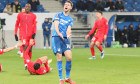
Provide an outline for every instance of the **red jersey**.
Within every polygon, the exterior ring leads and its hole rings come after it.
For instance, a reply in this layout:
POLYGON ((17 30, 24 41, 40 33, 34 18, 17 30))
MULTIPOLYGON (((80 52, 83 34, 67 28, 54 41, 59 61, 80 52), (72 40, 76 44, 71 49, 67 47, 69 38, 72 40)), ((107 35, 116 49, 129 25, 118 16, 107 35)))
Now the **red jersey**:
POLYGON ((34 62, 32 62, 28 54, 31 47, 30 45, 26 50, 25 52, 25 56, 23 56, 25 61, 26 61, 27 65, 27 68, 30 73, 36 75, 42 75, 48 72, 50 70, 45 67, 41 67, 37 70, 35 70, 33 66, 34 66, 35 63, 40 63, 38 64, 42 65, 42 61, 39 59, 34 62))
POLYGON ((0 54, 3 54, 4 50, 3 52, 3 49, 0 49, 0 54))
POLYGON ((31 61, 27 64, 27 68, 30 73, 34 75, 42 75, 48 72, 46 68, 45 67, 41 67, 37 70, 35 70, 33 66, 34 66, 35 63, 40 63, 38 64, 42 65, 42 61, 39 59, 34 62, 31 62, 31 61))
POLYGON ((26 38, 27 37, 31 37, 35 32, 36 34, 36 23, 37 23, 36 19, 36 15, 30 12, 29 14, 24 13, 26 12, 22 12, 18 14, 15 26, 15 34, 17 34, 18 27, 20 31, 18 32, 20 32, 20 36, 22 36, 26 38))
POLYGON ((108 22, 103 16, 102 19, 97 19, 95 22, 94 26, 91 31, 90 31, 88 35, 89 35, 93 34, 96 29, 97 29, 96 36, 102 36, 107 35, 109 27, 108 26, 108 22))

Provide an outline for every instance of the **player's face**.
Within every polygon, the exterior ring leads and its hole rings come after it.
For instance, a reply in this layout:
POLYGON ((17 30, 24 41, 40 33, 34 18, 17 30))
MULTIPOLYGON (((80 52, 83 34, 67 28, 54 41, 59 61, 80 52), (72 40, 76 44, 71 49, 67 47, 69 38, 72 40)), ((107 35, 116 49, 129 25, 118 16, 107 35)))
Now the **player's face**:
POLYGON ((67 12, 71 10, 72 8, 71 4, 67 2, 64 4, 64 12, 67 12))
POLYGON ((28 4, 26 4, 25 8, 25 12, 28 13, 30 12, 31 8, 32 7, 28 4))
POLYGON ((97 12, 96 15, 97 19, 98 18, 102 17, 101 13, 97 12))

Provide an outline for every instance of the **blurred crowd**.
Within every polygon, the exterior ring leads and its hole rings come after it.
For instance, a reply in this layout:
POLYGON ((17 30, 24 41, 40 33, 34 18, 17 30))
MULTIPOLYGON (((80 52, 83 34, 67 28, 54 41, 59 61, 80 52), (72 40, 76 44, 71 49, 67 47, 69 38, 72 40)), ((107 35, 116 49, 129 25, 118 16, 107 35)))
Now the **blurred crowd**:
MULTIPOLYGON (((125 25, 123 31, 120 30, 117 26, 116 24, 114 29, 115 33, 115 41, 119 41, 120 43, 120 44, 124 45, 122 44, 126 43, 130 45, 133 44, 138 44, 139 45, 140 43, 140 23, 138 26, 136 30, 134 30, 133 25, 134 24, 130 24, 130 25, 127 29, 127 25, 126 27, 125 25)), ((139 47, 140 47, 140 46, 137 46, 139 47)))
POLYGON ((117 0, 117 2, 113 2, 112 0, 108 0, 106 3, 104 0, 96 0, 96 2, 94 2, 91 0, 87 0, 85 4, 84 0, 79 0, 76 4, 77 11, 89 11, 90 12, 99 10, 104 11, 124 11, 124 5, 122 1, 121 0, 117 0))

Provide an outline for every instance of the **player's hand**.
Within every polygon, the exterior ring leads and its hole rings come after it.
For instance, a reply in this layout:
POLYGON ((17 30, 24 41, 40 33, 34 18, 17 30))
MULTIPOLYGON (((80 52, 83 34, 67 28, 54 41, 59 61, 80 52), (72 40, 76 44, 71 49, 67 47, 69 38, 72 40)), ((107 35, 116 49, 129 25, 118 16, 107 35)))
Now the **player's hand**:
POLYGON ((70 31, 68 34, 67 32, 67 39, 71 39, 70 38, 72 35, 70 31))
POLYGON ((19 36, 15 35, 15 40, 18 41, 18 37, 19 36))
POLYGON ((30 45, 32 46, 34 44, 34 40, 32 39, 30 39, 30 45))
POLYGON ((104 40, 106 40, 107 36, 108 35, 104 35, 104 40))
POLYGON ((90 35, 86 35, 85 38, 87 40, 89 36, 90 35))
POLYGON ((64 40, 63 33, 64 32, 62 32, 58 34, 60 37, 61 38, 64 40))
POLYGON ((71 39, 70 38, 72 35, 73 34, 68 34, 67 37, 67 39, 71 39))

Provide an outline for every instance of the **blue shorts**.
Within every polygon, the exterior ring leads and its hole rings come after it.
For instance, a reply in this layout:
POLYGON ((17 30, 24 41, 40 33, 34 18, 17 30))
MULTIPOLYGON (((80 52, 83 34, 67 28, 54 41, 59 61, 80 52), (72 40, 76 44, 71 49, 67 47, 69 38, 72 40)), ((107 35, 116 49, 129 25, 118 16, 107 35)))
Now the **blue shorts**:
POLYGON ((64 57, 64 52, 67 50, 71 50, 71 48, 70 44, 69 39, 65 38, 64 39, 63 41, 62 38, 58 37, 52 37, 52 48, 55 55, 57 54, 55 53, 59 53, 63 55, 64 57))

